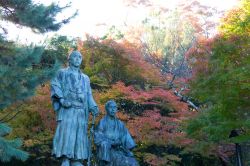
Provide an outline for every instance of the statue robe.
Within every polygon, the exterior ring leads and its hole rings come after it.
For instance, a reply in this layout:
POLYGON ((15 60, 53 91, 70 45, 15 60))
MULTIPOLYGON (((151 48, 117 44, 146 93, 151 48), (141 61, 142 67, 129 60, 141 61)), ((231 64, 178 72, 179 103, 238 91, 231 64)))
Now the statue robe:
POLYGON ((117 118, 111 119, 106 115, 103 119, 101 119, 95 130, 95 137, 94 141, 97 146, 97 156, 99 160, 103 160, 109 162, 108 166, 138 166, 138 162, 134 159, 133 154, 130 150, 134 148, 136 145, 124 123, 118 119, 117 118), (115 142, 120 142, 120 146, 112 146, 112 142, 116 141, 115 142))
POLYGON ((53 141, 53 147, 52 154, 58 157, 65 157, 79 160, 88 158, 88 149, 89 147, 87 131, 89 114, 90 111, 95 111, 91 108, 97 107, 97 106, 92 96, 89 77, 78 70, 78 78, 76 78, 76 74, 74 74, 74 71, 69 68, 59 70, 57 75, 51 82, 51 95, 52 103, 57 115, 57 126, 55 135, 53 141), (62 106, 59 101, 62 98, 72 104, 68 109, 62 106))

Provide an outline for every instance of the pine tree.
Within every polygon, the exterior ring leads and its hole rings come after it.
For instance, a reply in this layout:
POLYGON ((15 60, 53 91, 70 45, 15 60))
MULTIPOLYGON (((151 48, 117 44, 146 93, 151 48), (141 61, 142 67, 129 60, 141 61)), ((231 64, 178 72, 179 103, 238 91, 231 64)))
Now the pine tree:
MULTIPOLYGON (((43 58, 47 57, 46 52, 43 47, 33 46, 26 46, 15 43, 6 39, 3 34, 0 34, 0 106, 0 110, 2 110, 16 102, 21 102, 34 94, 37 86, 43 83, 52 77, 56 70, 58 69, 59 65, 56 59, 50 59, 50 62, 43 58)), ((0 0, 0 11, 1 19, 7 21, 11 22, 17 25, 31 28, 36 33, 43 33, 57 30, 64 24, 69 22, 76 14, 63 20, 56 22, 55 18, 57 14, 63 11, 63 9, 68 8, 69 4, 63 7, 53 3, 48 6, 41 4, 37 4, 29 0, 0 0)), ((19 149, 23 142, 19 139, 7 140, 5 136, 11 132, 11 128, 4 124, 6 120, 3 116, 0 120, 0 160, 4 162, 10 161, 13 157, 17 159, 26 160, 29 154, 19 149)), ((6 33, 6 28, 1 26, 0 28, 6 33)))

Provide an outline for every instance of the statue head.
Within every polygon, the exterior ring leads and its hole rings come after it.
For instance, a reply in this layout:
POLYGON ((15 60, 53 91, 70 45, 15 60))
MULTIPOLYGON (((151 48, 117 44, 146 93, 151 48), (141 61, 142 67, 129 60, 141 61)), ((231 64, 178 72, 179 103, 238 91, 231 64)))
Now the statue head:
POLYGON ((83 59, 81 53, 78 51, 75 51, 71 52, 71 53, 68 58, 69 66, 80 67, 81 64, 83 59))
POLYGON ((116 102, 113 100, 109 100, 105 105, 105 109, 106 111, 108 116, 115 117, 116 112, 118 111, 116 102))

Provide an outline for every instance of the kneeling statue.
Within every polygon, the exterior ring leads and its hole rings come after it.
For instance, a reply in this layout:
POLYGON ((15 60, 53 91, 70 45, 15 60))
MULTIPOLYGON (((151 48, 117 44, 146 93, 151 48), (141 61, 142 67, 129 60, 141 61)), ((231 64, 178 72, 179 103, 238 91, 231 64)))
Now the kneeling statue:
POLYGON ((117 109, 117 105, 115 101, 111 100, 106 103, 105 108, 107 113, 105 117, 101 119, 95 130, 95 137, 94 141, 97 147, 97 157, 99 162, 99 166, 139 166, 139 165, 135 159, 132 152, 129 150, 132 150, 136 145, 124 123, 117 118, 116 115, 117 109))

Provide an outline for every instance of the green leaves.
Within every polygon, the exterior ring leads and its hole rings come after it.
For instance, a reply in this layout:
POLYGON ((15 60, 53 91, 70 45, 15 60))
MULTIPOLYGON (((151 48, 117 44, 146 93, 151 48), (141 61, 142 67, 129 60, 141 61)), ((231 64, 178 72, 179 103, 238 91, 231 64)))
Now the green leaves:
POLYGON ((223 19, 223 23, 220 28, 221 33, 227 37, 229 37, 233 35, 239 35, 241 36, 247 34, 249 35, 250 31, 250 4, 249 0, 243 0, 241 1, 241 5, 240 7, 230 11, 227 16, 223 19))
MULTIPOLYGON (((245 9, 249 9, 250 5, 249 1, 244 1, 241 7, 230 12, 223 21, 220 31, 220 35, 214 38, 211 48, 211 54, 207 54, 208 65, 203 67, 203 70, 198 71, 195 78, 191 84, 192 88, 191 94, 198 98, 204 102, 210 102, 209 108, 203 111, 194 119, 190 120, 187 129, 188 135, 203 143, 219 144, 224 143, 241 143, 250 139, 249 113, 250 79, 250 75, 248 71, 250 70, 250 60, 249 51, 250 39, 249 26, 245 28, 245 25, 250 23, 248 17, 250 17, 250 12, 245 9), (243 131, 238 137, 228 139, 232 130, 241 130, 243 131), (202 72, 205 70, 209 72, 202 72)), ((196 57, 202 56, 202 54, 197 53, 196 57)))

